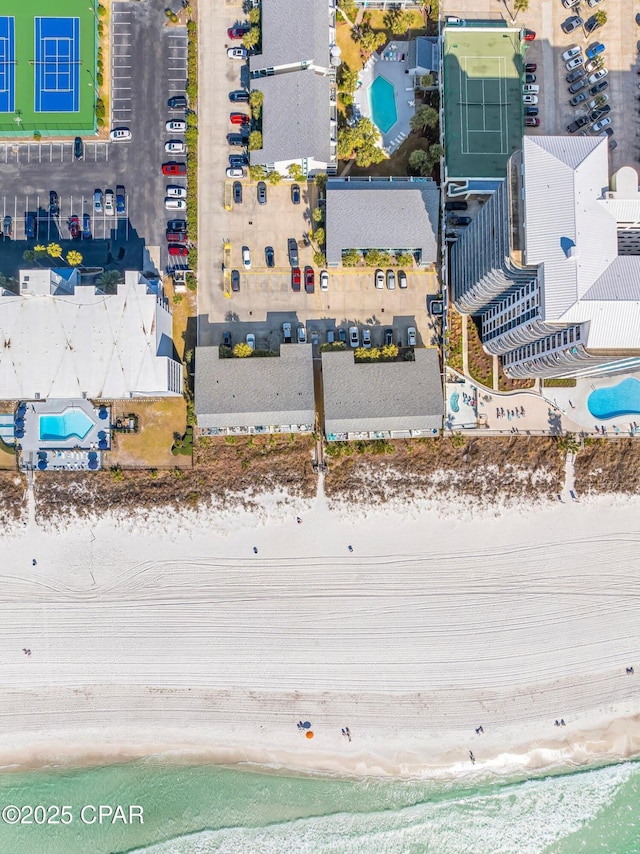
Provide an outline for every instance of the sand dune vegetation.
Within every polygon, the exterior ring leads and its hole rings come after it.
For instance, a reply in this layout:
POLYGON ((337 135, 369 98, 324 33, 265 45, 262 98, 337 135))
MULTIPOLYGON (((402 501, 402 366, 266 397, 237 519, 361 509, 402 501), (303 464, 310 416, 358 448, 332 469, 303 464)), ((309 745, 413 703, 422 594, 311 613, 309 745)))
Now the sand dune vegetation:
POLYGON ((575 489, 582 494, 595 493, 618 493, 630 495, 640 494, 640 444, 632 438, 618 439, 603 438, 590 441, 585 440, 585 446, 575 458, 575 489))

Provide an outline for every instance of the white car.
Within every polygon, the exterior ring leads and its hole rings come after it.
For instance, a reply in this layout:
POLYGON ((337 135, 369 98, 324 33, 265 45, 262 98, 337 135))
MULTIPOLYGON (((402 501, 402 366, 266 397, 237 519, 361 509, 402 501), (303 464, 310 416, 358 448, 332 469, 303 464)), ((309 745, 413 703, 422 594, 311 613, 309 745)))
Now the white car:
POLYGON ((243 47, 234 47, 227 49, 227 58, 233 59, 246 60, 248 55, 247 50, 243 47))
POLYGON ((113 216, 115 214, 114 199, 114 194, 112 190, 106 189, 104 197, 104 211, 105 215, 109 216, 113 216))
POLYGON ((188 205, 184 199, 167 197, 164 201, 165 207, 168 210, 186 211, 188 205))
POLYGON ((243 264, 246 269, 251 269, 251 255, 250 250, 247 246, 243 246, 242 251, 242 256, 243 264))
POLYGON ((369 349, 371 348, 371 334, 369 328, 362 329, 362 344, 364 348, 369 349))
POLYGON ((396 286, 395 273, 393 270, 389 269, 386 274, 387 288, 390 290, 394 290, 396 286))
POLYGON ((601 0, 587 0, 588 6, 592 8, 594 7, 601 2, 603 1, 601 0))
POLYGON ((119 142, 130 141, 132 137, 131 131, 127 128, 115 128, 110 133, 110 137, 111 141, 115 142, 119 142))
POLYGON ((596 133, 603 130, 603 129, 611 124, 611 118, 605 117, 599 121, 594 124, 591 129, 592 132, 596 133))
POLYGON ((231 167, 226 169, 226 178, 244 178, 244 169, 240 168, 235 168, 231 167))
POLYGON ((596 109, 604 105, 609 99, 609 95, 606 93, 601 93, 587 103, 587 107, 591 110, 596 109))
POLYGON ((523 94, 523 103, 526 105, 538 105, 538 96, 531 94, 523 94))
POLYGON ((579 0, 562 0, 562 4, 564 8, 569 9, 575 7, 581 1, 579 0))
POLYGON ((588 83, 593 84, 608 75, 608 69, 602 68, 597 71, 588 78, 588 83))
POLYGON ((398 273, 398 283, 400 288, 407 288, 407 277, 405 271, 401 270, 398 273))
POLYGON ((378 289, 384 289, 384 272, 381 270, 376 270, 375 277, 375 287, 378 289))
POLYGON ((329 284, 329 275, 327 271, 323 270, 320 274, 320 289, 327 292, 329 284))
POLYGON ((166 142, 164 148, 165 148, 165 152, 175 154, 183 154, 186 149, 185 142, 178 140, 172 140, 166 142))
POLYGON ((255 349, 255 341, 256 343, 255 335, 252 333, 248 333, 246 336, 246 343, 250 348, 253 352, 255 349))
POLYGON ((359 331, 357 327, 349 327, 349 342, 351 347, 355 348, 359 347, 360 340, 359 337, 359 331))
POLYGON ((565 65, 567 71, 570 71, 577 67, 585 64, 585 57, 581 54, 568 61, 565 65))
POLYGON ((582 48, 579 46, 573 46, 562 54, 562 61, 566 62, 577 56, 582 52, 582 48))
POLYGON ((300 325, 297 329, 297 340, 299 344, 307 344, 306 331, 304 325, 300 325))
POLYGON ((523 93, 537 94, 540 90, 540 86, 537 84, 523 84, 522 89, 523 93))
POLYGON ((170 120, 165 123, 165 130, 168 132, 184 132, 186 129, 186 121, 182 120, 170 120))
POLYGON ((413 327, 409 327, 407 331, 408 341, 408 347, 416 347, 416 329, 413 327))
POLYGON ((166 196, 169 198, 186 199, 187 195, 186 188, 180 186, 174 185, 166 185, 166 196))

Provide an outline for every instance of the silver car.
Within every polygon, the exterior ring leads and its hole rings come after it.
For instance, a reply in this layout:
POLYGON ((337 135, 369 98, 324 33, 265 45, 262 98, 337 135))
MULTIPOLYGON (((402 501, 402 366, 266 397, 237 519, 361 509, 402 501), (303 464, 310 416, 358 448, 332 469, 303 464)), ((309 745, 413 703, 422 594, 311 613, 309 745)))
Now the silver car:
POLYGON ((359 331, 357 327, 349 327, 349 340, 351 348, 355 348, 359 347, 360 341, 359 335, 359 331))

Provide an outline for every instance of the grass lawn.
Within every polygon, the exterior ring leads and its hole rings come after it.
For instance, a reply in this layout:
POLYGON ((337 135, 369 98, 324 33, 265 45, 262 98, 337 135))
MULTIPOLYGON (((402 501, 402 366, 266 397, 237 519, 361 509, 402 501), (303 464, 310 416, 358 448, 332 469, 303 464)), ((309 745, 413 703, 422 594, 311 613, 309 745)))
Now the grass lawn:
POLYGON ((347 23, 339 19, 336 26, 336 42, 342 51, 341 56, 342 62, 348 66, 350 70, 361 70, 364 64, 360 54, 360 47, 351 37, 352 30, 347 23))
POLYGON ((158 400, 142 400, 120 401, 113 406, 113 419, 120 418, 134 412, 138 417, 139 429, 137 433, 115 433, 112 442, 112 450, 105 455, 105 468, 118 465, 124 468, 134 468, 191 467, 191 457, 182 455, 173 456, 171 450, 174 440, 174 434, 184 434, 186 427, 186 400, 182 397, 172 397, 158 400))
POLYGON ((184 361, 185 352, 195 349, 196 343, 196 294, 191 291, 177 295, 178 301, 176 302, 173 290, 173 282, 172 277, 166 277, 163 283, 164 291, 170 301, 173 318, 173 340, 179 358, 184 361))
POLYGON ((15 446, 8 446, 0 439, 0 469, 17 469, 17 457, 14 450, 15 446))
POLYGON ((400 35, 394 35, 386 28, 384 20, 386 12, 382 10, 369 10, 366 14, 369 19, 371 28, 376 31, 385 31, 389 41, 394 40, 407 40, 414 37, 425 34, 425 22, 420 12, 413 10, 406 10, 411 17, 408 30, 404 33, 400 35))
MULTIPOLYGON (((373 164, 368 167, 359 167, 353 164, 349 174, 355 176, 365 175, 378 176, 408 176, 408 162, 410 154, 415 150, 422 149, 426 151, 429 147, 429 140, 417 134, 411 133, 398 149, 388 158, 377 164, 373 164)), ((340 162, 339 171, 345 166, 347 162, 340 162)))
POLYGON ((450 306, 448 312, 448 355, 446 361, 449 366, 461 374, 463 373, 462 347, 462 316, 450 306))

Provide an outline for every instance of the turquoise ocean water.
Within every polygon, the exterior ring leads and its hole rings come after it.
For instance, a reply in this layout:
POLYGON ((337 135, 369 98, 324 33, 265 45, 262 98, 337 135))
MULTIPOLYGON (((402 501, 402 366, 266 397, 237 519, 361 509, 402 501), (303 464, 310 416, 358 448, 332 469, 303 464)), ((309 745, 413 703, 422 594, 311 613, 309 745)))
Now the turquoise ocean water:
POLYGON ((370 852, 432 854, 633 854, 640 851, 640 763, 629 763, 535 779, 467 784, 373 781, 356 782, 342 779, 295 777, 210 766, 179 766, 150 761, 80 770, 44 770, 0 774, 0 805, 70 805, 74 821, 67 825, 8 825, 0 820, 0 851, 15 854, 101 854, 139 850, 156 854, 203 854, 207 852, 266 854, 366 854, 370 852), (84 805, 141 805, 144 809, 144 825, 82 824, 79 809, 84 805))

